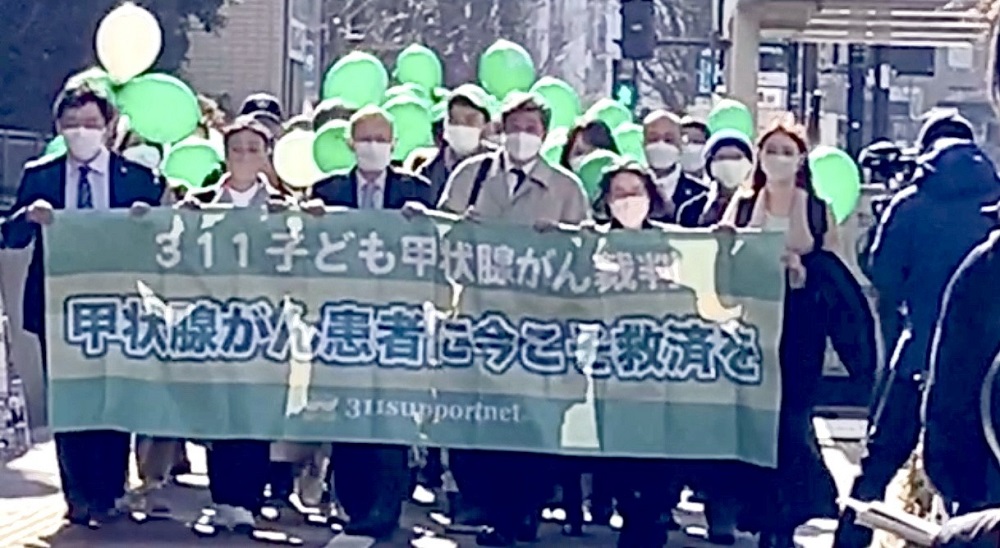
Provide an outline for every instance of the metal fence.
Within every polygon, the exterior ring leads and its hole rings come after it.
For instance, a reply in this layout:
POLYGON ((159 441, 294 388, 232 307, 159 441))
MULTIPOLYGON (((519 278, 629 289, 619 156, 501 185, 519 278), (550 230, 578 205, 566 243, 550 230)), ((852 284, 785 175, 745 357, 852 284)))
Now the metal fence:
POLYGON ((6 208, 12 205, 25 163, 41 154, 46 144, 46 138, 43 134, 25 131, 0 128, 0 207, 6 208))

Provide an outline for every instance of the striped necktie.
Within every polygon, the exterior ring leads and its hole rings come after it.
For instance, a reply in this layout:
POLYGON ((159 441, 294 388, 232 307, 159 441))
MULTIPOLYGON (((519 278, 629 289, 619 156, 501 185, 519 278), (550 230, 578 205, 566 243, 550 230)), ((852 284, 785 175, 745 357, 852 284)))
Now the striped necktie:
POLYGON ((79 168, 79 177, 76 209, 94 209, 93 199, 92 186, 89 177, 92 170, 88 165, 81 165, 79 168))

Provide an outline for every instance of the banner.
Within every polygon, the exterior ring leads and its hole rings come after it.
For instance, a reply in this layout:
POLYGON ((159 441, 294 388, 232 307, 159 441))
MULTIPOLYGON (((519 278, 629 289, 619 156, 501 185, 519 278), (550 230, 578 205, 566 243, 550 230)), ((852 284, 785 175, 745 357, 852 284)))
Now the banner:
POLYGON ((776 354, 783 285, 779 258, 785 246, 781 234, 646 231, 642 233, 538 232, 528 228, 419 218, 409 221, 390 211, 330 213, 321 219, 298 213, 270 214, 261 211, 195 212, 157 210, 137 219, 123 212, 60 212, 45 233, 51 423, 59 431, 110 427, 151 434, 201 439, 244 438, 386 442, 587 455, 733 459, 774 466, 780 386, 776 354))

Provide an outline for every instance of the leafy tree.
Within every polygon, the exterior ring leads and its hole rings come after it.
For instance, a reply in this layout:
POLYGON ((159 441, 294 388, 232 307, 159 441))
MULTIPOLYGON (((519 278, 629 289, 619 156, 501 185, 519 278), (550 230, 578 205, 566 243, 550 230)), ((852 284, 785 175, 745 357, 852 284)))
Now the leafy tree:
MULTIPOLYGON (((5 83, 0 98, 0 126, 45 131, 51 129, 51 103, 67 77, 97 63, 93 40, 100 21, 120 0, 32 0, 16 2, 4 2, 4 12, 0 22, 0 82, 5 83)), ((164 48, 155 70, 175 72, 185 59, 188 48, 188 31, 199 26, 211 30, 224 23, 218 9, 229 0, 137 0, 136 3, 150 9, 159 19, 164 30, 164 48)))

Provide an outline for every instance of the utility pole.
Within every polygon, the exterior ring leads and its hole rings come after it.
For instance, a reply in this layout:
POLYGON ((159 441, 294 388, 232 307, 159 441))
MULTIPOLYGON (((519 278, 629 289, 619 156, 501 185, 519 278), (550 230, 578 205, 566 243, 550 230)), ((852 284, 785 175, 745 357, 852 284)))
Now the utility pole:
POLYGON ((872 140, 890 137, 889 116, 890 91, 892 74, 892 66, 886 56, 886 48, 882 46, 873 46, 872 51, 872 65, 871 69, 872 79, 872 140))
POLYGON ((849 44, 848 49, 848 76, 847 117, 848 123, 846 139, 847 151, 851 157, 856 158, 864 146, 865 93, 866 89, 867 64, 866 47, 861 44, 849 44))

